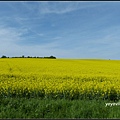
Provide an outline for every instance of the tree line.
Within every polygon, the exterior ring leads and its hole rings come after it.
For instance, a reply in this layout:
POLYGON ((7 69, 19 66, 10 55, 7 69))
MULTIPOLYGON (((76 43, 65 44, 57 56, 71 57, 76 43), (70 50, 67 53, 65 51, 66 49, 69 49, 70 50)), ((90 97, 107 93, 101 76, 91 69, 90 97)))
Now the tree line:
POLYGON ((34 57, 30 56, 25 57, 24 55, 18 57, 14 56, 16 57, 8 57, 4 55, 3 54, 1 58, 42 58, 46 59, 44 58, 49 59, 56 59, 56 57, 51 55, 52 56, 47 57, 43 57, 35 56, 34 57))

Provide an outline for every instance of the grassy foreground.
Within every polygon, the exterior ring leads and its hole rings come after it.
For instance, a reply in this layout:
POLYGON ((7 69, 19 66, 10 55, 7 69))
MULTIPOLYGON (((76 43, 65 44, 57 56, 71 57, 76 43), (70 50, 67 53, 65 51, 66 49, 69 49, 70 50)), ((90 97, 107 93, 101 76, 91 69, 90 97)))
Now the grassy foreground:
POLYGON ((105 103, 108 103, 108 101, 104 101, 100 100, 99 101, 93 100, 71 100, 73 101, 61 99, 56 100, 44 99, 44 100, 32 98, 31 99, 19 98, 4 98, 0 100, 0 118, 120 118, 120 106, 109 106, 105 107, 105 103))

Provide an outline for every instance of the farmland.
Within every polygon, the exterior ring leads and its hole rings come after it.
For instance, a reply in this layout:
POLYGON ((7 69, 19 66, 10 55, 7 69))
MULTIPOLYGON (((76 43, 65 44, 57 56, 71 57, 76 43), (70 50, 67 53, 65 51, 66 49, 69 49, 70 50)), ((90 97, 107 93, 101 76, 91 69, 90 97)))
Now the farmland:
POLYGON ((56 60, 51 60, 31 59, 0 59, 0 96, 3 97, 13 96, 14 97, 47 97, 61 97, 70 99, 79 98, 85 98, 92 99, 96 98, 109 99, 119 99, 120 95, 120 73, 119 75, 120 69, 120 61, 96 60, 64 60, 60 59, 56 60), (114 96, 114 98, 111 97, 114 96))
POLYGON ((120 97, 120 61, 118 60, 91 60, 63 59, 47 59, 25 58, 9 58, 2 59, 1 57, 0 62, 0 98, 3 99, 10 99, 8 98, 17 99, 33 99, 31 98, 44 100, 46 99, 55 100, 59 99, 70 100, 102 100, 115 101, 113 102, 119 101, 120 97))

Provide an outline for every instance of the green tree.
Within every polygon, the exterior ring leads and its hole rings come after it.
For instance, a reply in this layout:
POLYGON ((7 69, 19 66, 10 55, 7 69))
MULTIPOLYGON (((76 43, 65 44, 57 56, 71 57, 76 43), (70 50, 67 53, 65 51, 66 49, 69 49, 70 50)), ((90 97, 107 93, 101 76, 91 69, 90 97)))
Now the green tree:
POLYGON ((1 58, 7 58, 4 54, 1 58))

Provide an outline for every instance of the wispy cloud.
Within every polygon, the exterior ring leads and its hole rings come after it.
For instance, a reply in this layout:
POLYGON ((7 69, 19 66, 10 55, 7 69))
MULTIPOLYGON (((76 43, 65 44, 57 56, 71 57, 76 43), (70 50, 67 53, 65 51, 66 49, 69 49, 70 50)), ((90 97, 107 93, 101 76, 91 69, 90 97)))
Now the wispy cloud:
MULTIPOLYGON (((14 28, 6 27, 0 27, 0 40, 1 44, 3 41, 4 43, 7 42, 13 42, 14 40, 14 42, 20 39, 21 35, 22 35, 21 30, 18 30, 14 28)), ((23 32, 23 31, 22 30, 22 32, 23 32)))
POLYGON ((51 13, 60 14, 68 13, 76 10, 88 8, 93 7, 97 6, 95 5, 87 3, 89 4, 85 5, 84 3, 78 2, 44 2, 40 4, 39 5, 39 12, 42 14, 47 14, 51 13))
POLYGON ((58 2, 54 2, 50 1, 52 2, 38 2, 38 4, 35 4, 35 2, 28 2, 30 3, 26 2, 23 2, 22 4, 25 8, 26 6, 26 9, 30 10, 30 12, 36 11, 36 14, 48 14, 52 13, 57 14, 62 14, 67 13, 81 9, 91 8, 93 7, 100 6, 100 4, 92 3, 93 2, 88 2, 87 4, 83 2, 69 2, 65 1, 67 2, 62 1, 64 2, 60 1, 62 2, 56 1, 58 2))
POLYGON ((57 36, 57 37, 52 38, 55 40, 58 40, 62 38, 62 37, 57 36))
MULTIPOLYGON (((22 29, 19 30, 14 28, 6 27, 0 27, 0 37, 1 35, 0 40, 0 55, 16 56, 24 55, 23 54, 27 56, 28 55, 34 56, 33 55, 39 56, 37 55, 41 56, 48 55, 52 54, 52 49, 54 48, 58 48, 56 47, 60 45, 57 44, 57 42, 46 43, 42 44, 37 44, 33 45, 32 43, 32 45, 24 44, 22 45, 17 43, 20 43, 20 41, 26 41, 24 40, 28 38, 27 37, 23 37, 23 34, 24 36, 26 30, 22 29)), ((41 36, 44 34, 40 34, 41 36)), ((29 40, 28 41, 29 43, 29 40)))

